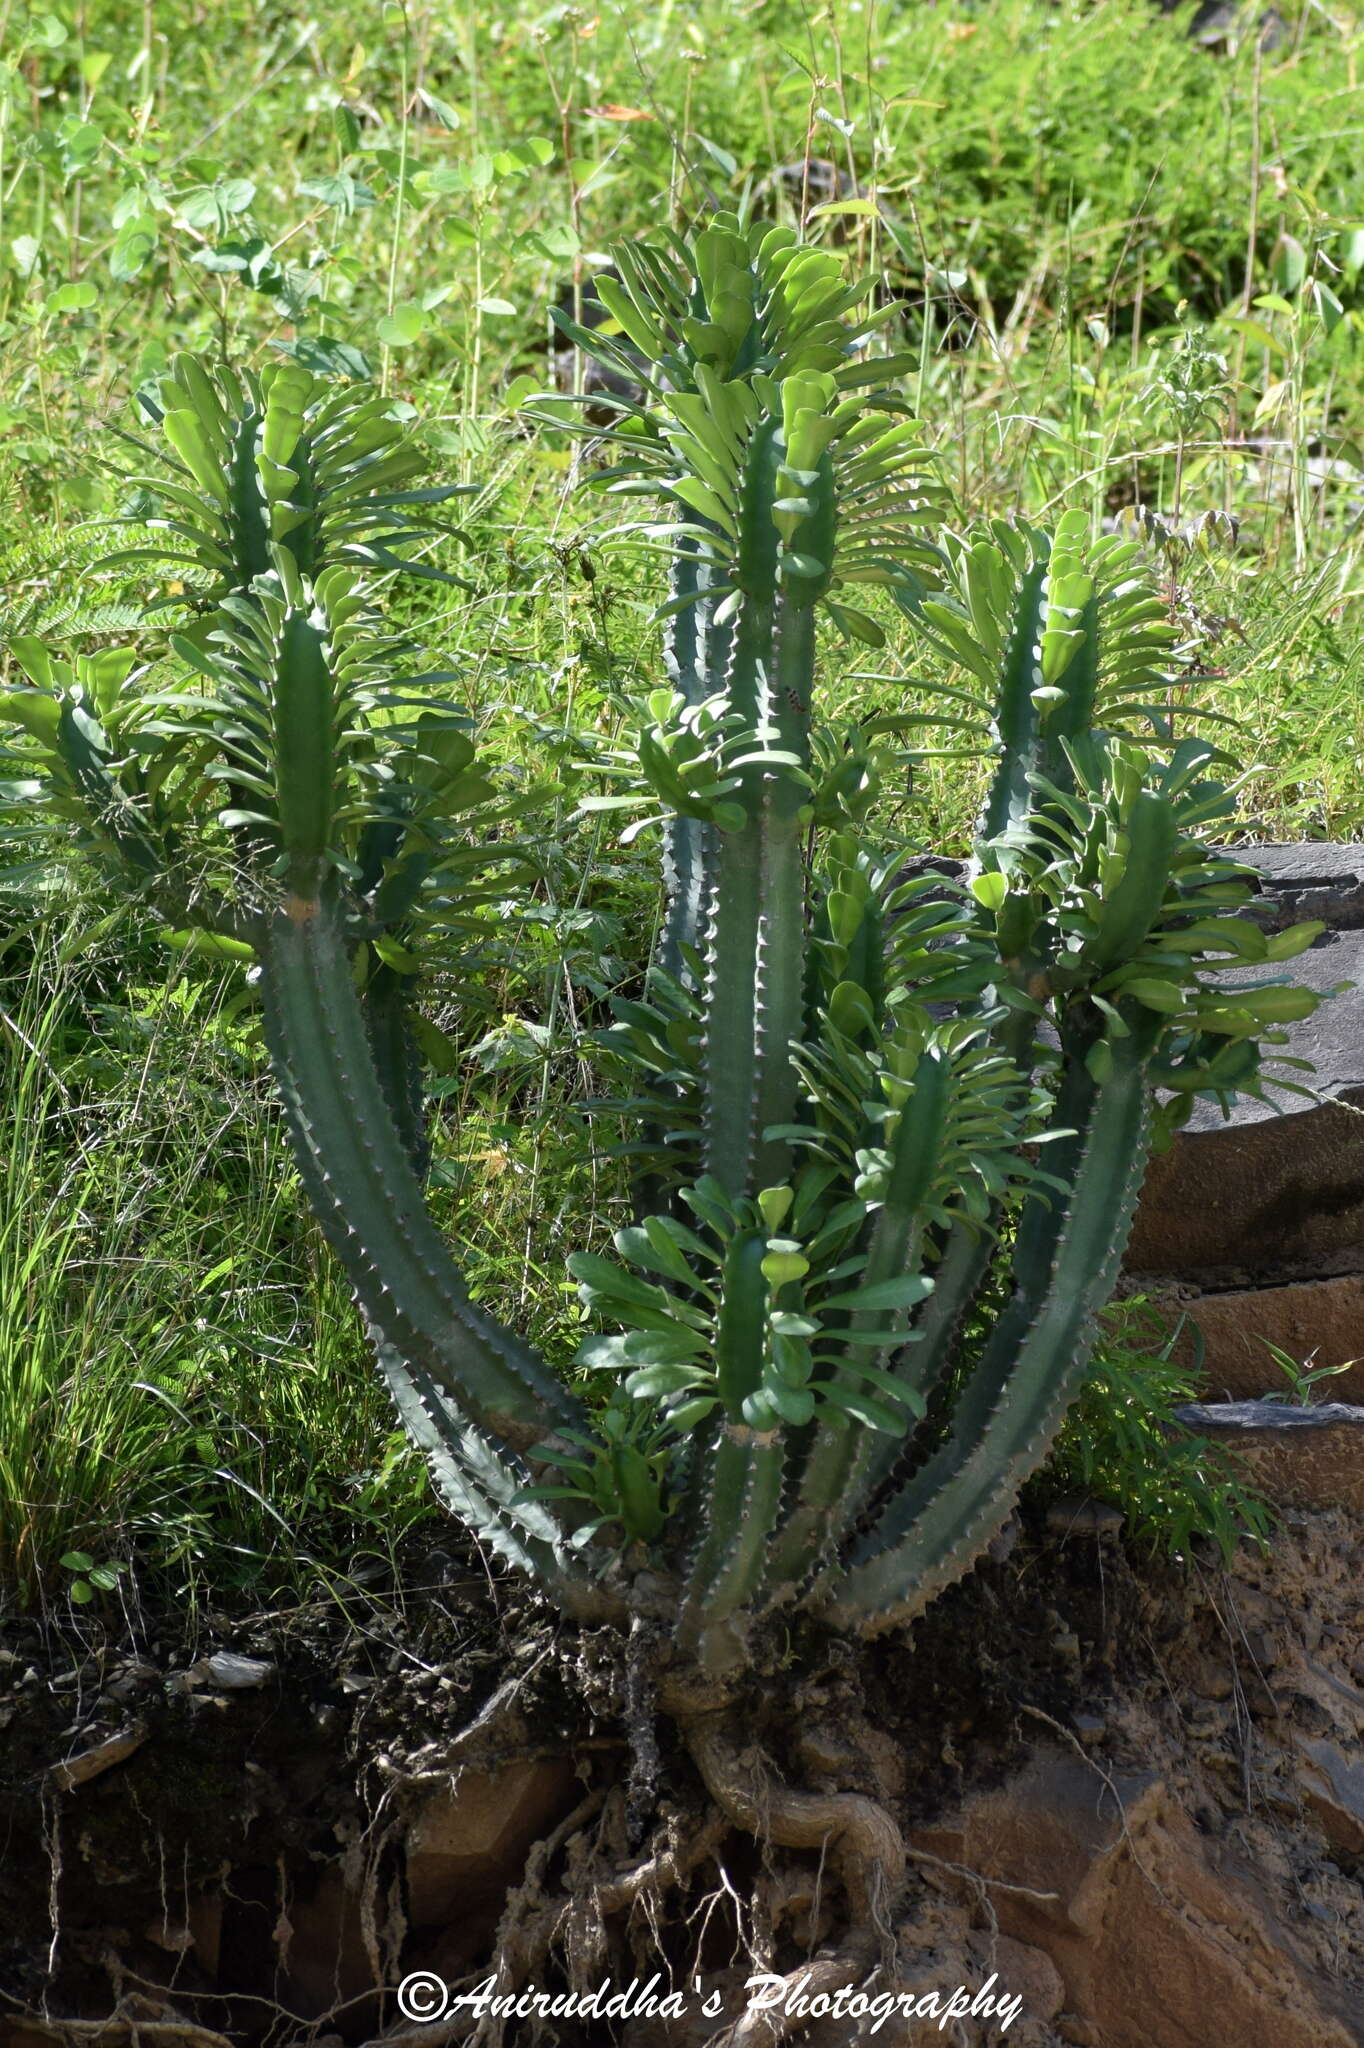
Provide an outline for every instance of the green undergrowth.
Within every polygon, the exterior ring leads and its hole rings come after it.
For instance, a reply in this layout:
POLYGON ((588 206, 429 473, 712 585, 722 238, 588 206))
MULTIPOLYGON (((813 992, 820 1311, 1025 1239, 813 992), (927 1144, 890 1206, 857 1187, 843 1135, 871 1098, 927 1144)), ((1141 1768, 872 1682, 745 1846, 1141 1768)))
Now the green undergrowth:
POLYGON ((263 1598, 317 1570, 343 1570, 352 1551, 395 1540, 422 1505, 422 1481, 393 1435, 345 1290, 307 1219, 274 1119, 265 1113, 249 1005, 219 978, 169 976, 154 984, 129 984, 109 940, 136 937, 126 930, 64 964, 54 932, 40 932, 26 962, 0 962, 0 1153, 0 1578, 26 1605, 51 1603, 65 1587, 60 1558, 77 1550, 104 1561, 133 1559, 159 1588, 184 1600, 263 1598))
POLYGON ((1202 1397, 1198 1367, 1177 1361, 1169 1325, 1143 1297, 1132 1295, 1107 1310, 1084 1389, 1068 1417, 1046 1472, 1033 1485, 1042 1498, 1068 1489, 1120 1507, 1135 1544, 1179 1561, 1198 1538, 1215 1546, 1227 1563, 1242 1540, 1266 1543, 1274 1525, 1273 1515, 1234 1453, 1182 1432, 1173 1411, 1202 1397))

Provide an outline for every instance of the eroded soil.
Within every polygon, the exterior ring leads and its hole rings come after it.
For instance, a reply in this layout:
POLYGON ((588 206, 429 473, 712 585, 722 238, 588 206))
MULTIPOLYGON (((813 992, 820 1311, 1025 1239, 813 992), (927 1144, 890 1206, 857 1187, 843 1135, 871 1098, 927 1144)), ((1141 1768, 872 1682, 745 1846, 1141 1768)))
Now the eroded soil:
MULTIPOLYGON (((812 1856, 774 1856, 715 1823, 689 1759, 662 1720, 653 1763, 638 1741, 649 1659, 638 1644, 633 1676, 613 1637, 574 1631, 443 1533, 443 1551, 410 1553, 394 1582, 273 1615, 208 1621, 189 1643, 165 1621, 93 1620, 82 1633, 29 1619, 0 1623, 0 2040, 24 2048, 44 2039, 277 2047, 367 2042, 402 2022, 391 1988, 415 1966, 476 1982, 553 1898, 635 1866, 654 1841, 708 1839, 692 1876, 558 1939, 546 1969, 668 1967, 730 1985, 758 1954, 787 1969, 827 1939, 837 1911, 812 1856), (433 1924, 409 1850, 415 1820, 461 1769, 495 1774, 510 1759, 541 1761, 545 1837, 529 1871, 479 1866, 455 1909, 433 1924), (485 1709, 486 1741, 463 1734, 485 1709), (83 1778, 91 1757, 118 1758, 83 1778)), ((911 1842, 911 1879, 895 1920, 902 1972, 925 1981, 982 1981, 993 1955, 1030 1983, 1033 2005, 1005 2035, 972 2021, 877 2039, 1110 2045, 1097 2036, 1037 1947, 1000 1933, 1002 1894, 924 1844, 951 1842, 952 1816, 1008 1787, 1041 1753, 1092 1774, 1099 1807, 1109 1787, 1148 1785, 1255 1897, 1347 2041, 1364 2036, 1364 1541, 1343 1515, 1288 1516, 1272 1551, 1172 1568, 1129 1555, 1113 1534, 1064 1533, 1036 1518, 904 1636, 791 1672, 752 1700, 747 1731, 791 1784, 865 1791, 888 1802, 911 1842)), ((598 2022, 550 2026, 549 2042, 688 2048, 707 2032, 598 2022)), ((827 2028, 794 2037, 829 2045, 861 2037, 827 2028)), ((411 2043, 460 2038, 449 2028, 410 2035, 411 2043)), ((537 2038, 513 2022, 506 2042, 537 2038)))

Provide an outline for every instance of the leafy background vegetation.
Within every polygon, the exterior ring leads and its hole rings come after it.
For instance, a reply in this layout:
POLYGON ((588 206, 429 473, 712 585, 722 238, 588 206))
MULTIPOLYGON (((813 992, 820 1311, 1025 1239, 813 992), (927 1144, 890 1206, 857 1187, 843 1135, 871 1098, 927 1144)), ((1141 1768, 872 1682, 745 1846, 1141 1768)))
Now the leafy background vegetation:
MULTIPOLYGON (((566 1356, 580 1316, 562 1253, 608 1227, 621 1188, 576 1111, 585 1035, 642 961, 656 910, 648 856, 574 813, 582 742, 610 739, 614 688, 657 670, 656 559, 618 532, 625 508, 573 487, 593 459, 525 421, 524 399, 584 374, 549 313, 580 310, 614 237, 741 202, 844 250, 898 305, 885 345, 914 353, 908 385, 964 519, 981 512, 1139 520, 1161 565, 1201 701, 1234 721, 1247 836, 1348 837, 1364 830, 1360 532, 1364 517, 1364 27, 1352 8, 1290 7, 1286 42, 1211 56, 1144 0, 1001 0, 980 7, 756 4, 487 10, 344 3, 314 18, 280 6, 101 0, 60 11, 0 7, 0 662, 25 633, 86 653, 125 642, 142 616, 191 617, 194 589, 119 553, 138 544, 137 395, 182 346, 377 379, 467 498, 432 559, 464 580, 403 593, 400 620, 446 665, 507 773, 541 790, 533 895, 487 907, 480 986, 436 977, 428 1044, 438 1125, 435 1187, 482 1296, 566 1356)), ((388 1546, 430 1510, 422 1475, 398 1440, 340 1284, 304 1212, 270 1108, 250 989, 240 969, 169 948, 155 926, 57 880, 40 833, 7 784, 0 843, 0 1580, 27 1602, 87 1593, 265 1600, 314 1576, 381 1568, 388 1546)), ((1248 1505, 1225 1470, 1160 1454, 1159 1411, 1181 1392, 1149 1326, 1130 1310, 1114 1321, 1051 1478, 1107 1490, 1155 1542, 1230 1535, 1248 1505)), ((884 651, 825 651, 846 714, 928 705, 945 662, 897 628, 884 651)), ((959 853, 968 839, 981 770, 949 749, 920 758, 897 813, 907 844, 959 853)))

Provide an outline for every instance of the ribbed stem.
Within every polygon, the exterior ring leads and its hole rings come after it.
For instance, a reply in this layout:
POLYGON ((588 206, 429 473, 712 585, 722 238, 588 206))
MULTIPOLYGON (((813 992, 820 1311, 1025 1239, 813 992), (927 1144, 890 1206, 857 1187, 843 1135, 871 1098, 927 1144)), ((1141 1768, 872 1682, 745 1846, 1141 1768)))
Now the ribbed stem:
POLYGON ((582 1424, 582 1408, 529 1349, 471 1302, 464 1283, 424 1205, 421 1189, 374 1069, 338 909, 331 901, 293 902, 265 928, 260 943, 266 1034, 296 1150, 327 1191, 321 1220, 373 1329, 399 1354, 425 1370, 474 1425, 516 1449, 527 1450, 560 1424, 582 1424))
MULTIPOLYGON (((775 1595, 796 1593, 853 1520, 866 1493, 875 1450, 883 1442, 899 1450, 902 1439, 864 1427, 837 1426, 819 1421, 809 1443, 795 1500, 769 1555, 768 1583, 775 1595)), ((875 1223, 862 1280, 869 1287, 914 1271, 919 1266, 922 1231, 920 1212, 936 1171, 955 1079, 949 1061, 924 1054, 916 1066, 913 1095, 903 1109, 892 1152, 889 1182, 875 1223)), ((897 1346, 893 1342, 883 1351, 857 1349, 857 1358, 884 1369, 897 1346)), ((884 1326, 889 1318, 856 1313, 850 1318, 853 1329, 884 1326)))
MULTIPOLYGON (((715 626, 713 600, 703 594, 716 583, 716 568, 693 537, 680 540, 671 578, 671 599, 691 599, 670 617, 665 643, 665 663, 669 678, 690 709, 722 691, 732 649, 729 626, 715 626)), ((666 899, 656 958, 660 966, 676 980, 687 980, 687 953, 700 950, 707 899, 713 886, 715 829, 698 819, 672 815, 664 822, 662 860, 666 899)))
POLYGON ((1039 750, 1041 722, 1031 694, 1041 682, 1040 651, 1047 610, 1047 565, 1045 561, 1034 564, 1024 573, 1014 612, 1014 622, 1001 665, 999 691, 994 719, 1001 761, 990 787, 978 829, 978 837, 987 843, 1022 827, 1037 800, 1028 778, 1040 769, 1039 750))
POLYGON ((1015 1297, 996 1322, 979 1363, 955 1409, 951 1437, 902 1488, 857 1550, 846 1575, 830 1570, 814 1590, 813 1603, 831 1625, 871 1631, 909 1619, 969 1568, 1007 1517, 1022 1481, 1044 1455, 1080 1382, 1090 1349, 1092 1317, 1110 1294, 1136 1203, 1147 1150, 1148 1098, 1146 1067, 1157 1025, 1139 1023, 1113 1046, 1112 1077, 1099 1085, 1085 1068, 1083 1044, 1066 1044, 1069 1062, 1057 1114, 1077 1130, 1059 1167, 1071 1180, 1065 1201, 1032 1199, 1024 1212, 1015 1253, 1015 1297))
MULTIPOLYGON (((737 799, 747 816, 741 829, 719 834, 707 939, 708 970, 703 1002, 706 1095, 704 1165, 735 1199, 783 1181, 789 1168, 789 1146, 763 1137, 767 1127, 792 1121, 798 1085, 789 1050, 803 1020, 805 933, 803 835, 798 816, 809 792, 797 772, 753 764, 741 768, 737 799)), ((728 684, 729 708, 743 717, 736 752, 773 747, 806 760, 815 651, 813 607, 778 592, 778 537, 771 508, 779 491, 781 445, 773 422, 764 422, 755 433, 746 473, 738 576, 745 595, 738 612, 728 684)))
POLYGON ((726 1423, 713 1457, 710 1513, 705 1535, 687 1578, 678 1630, 678 1643, 706 1667, 719 1668, 737 1658, 740 1641, 726 1624, 751 1601, 762 1575, 766 1546, 780 1504, 786 1451, 779 1435, 759 1433, 741 1424, 726 1423))
POLYGON ((431 1150, 423 1087, 423 1062, 411 1024, 407 996, 413 980, 381 961, 374 966, 361 999, 369 1048, 383 1094, 404 1150, 419 1182, 424 1182, 429 1168, 431 1150))

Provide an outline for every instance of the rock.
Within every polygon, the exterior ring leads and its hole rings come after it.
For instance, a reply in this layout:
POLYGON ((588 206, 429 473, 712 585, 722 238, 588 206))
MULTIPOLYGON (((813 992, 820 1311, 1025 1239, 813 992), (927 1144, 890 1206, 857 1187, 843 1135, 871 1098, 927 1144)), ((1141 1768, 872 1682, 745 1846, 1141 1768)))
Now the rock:
POLYGON ((122 1662, 105 1687, 108 1697, 121 1705, 161 1676, 158 1667, 143 1660, 135 1657, 122 1662))
POLYGON ((468 1930, 499 1916, 508 1887, 519 1881, 530 1846, 572 1807, 582 1790, 568 1758, 525 1758, 491 1771, 465 1769, 425 1796, 407 1832, 407 1921, 415 1929, 445 1928, 453 1922, 468 1930))
POLYGON ((1364 928, 1364 843, 1321 843, 1267 843, 1238 851, 1238 856, 1257 869, 1261 878, 1259 899, 1246 913, 1271 932, 1305 921, 1323 922, 1331 930, 1364 928))
POLYGON ((1267 52, 1281 48, 1287 40, 1288 30, 1284 17, 1275 6, 1258 11, 1235 0, 1202 0, 1187 31, 1189 39, 1208 49, 1224 54, 1247 39, 1258 28, 1260 47, 1267 52))
MULTIPOLYGON (((1189 1125, 1149 1168, 1125 1261, 1130 1276, 1177 1276, 1220 1288, 1364 1272, 1364 1119, 1349 1105, 1364 1104, 1364 996, 1356 988, 1325 1002, 1313 1016, 1289 1027, 1283 1055, 1311 1062, 1314 1075, 1285 1068, 1286 1077, 1317 1090, 1322 1103, 1291 1096, 1237 1099, 1229 1121, 1213 1101, 1198 1101, 1189 1125)), ((1259 896, 1240 913, 1274 932, 1311 919, 1328 927, 1308 951, 1278 968, 1248 967, 1225 970, 1228 986, 1282 972, 1295 983, 1323 991, 1346 981, 1364 986, 1364 844, 1259 845, 1232 850, 1260 875, 1259 896)), ((923 855, 906 862, 899 879, 941 875, 945 884, 960 882, 966 865, 946 857, 923 855)))
POLYGON ((51 1766, 49 1776, 58 1789, 68 1791, 101 1775, 133 1754, 146 1742, 148 1732, 145 1725, 138 1723, 108 1737, 72 1758, 51 1766))
POLYGON ((1299 1787, 1310 1810, 1316 1816, 1333 1851, 1352 1865, 1364 1857, 1364 1762, 1357 1753, 1348 1757, 1337 1744, 1325 1738, 1314 1738, 1298 1733, 1296 1739, 1299 1752, 1297 1774, 1299 1787))
MULTIPOLYGON (((1228 1122, 1213 1102, 1200 1102, 1170 1151, 1151 1163, 1126 1258, 1128 1274, 1188 1276, 1223 1287, 1258 1278, 1284 1280, 1364 1271, 1364 1119, 1348 1105, 1364 1103, 1364 1001, 1357 987, 1324 1003, 1313 1016, 1289 1028, 1285 1054, 1312 1062, 1315 1074, 1295 1077, 1310 1084, 1325 1102, 1282 1097, 1282 1111, 1252 1098, 1238 1099, 1228 1122)), ((1263 877, 1259 901, 1247 912, 1270 931, 1312 918, 1328 926, 1313 946, 1284 967, 1296 983, 1324 991, 1343 981, 1364 984, 1364 845, 1261 846, 1237 850, 1263 877)), ((1264 968, 1229 969, 1227 985, 1263 977, 1264 968)))
POLYGON ((1188 1681, 1191 1688, 1202 1700, 1215 1703, 1227 1701, 1234 1691, 1234 1667, 1230 1661, 1219 1661, 1204 1655, 1190 1673, 1188 1681))
POLYGON ((1258 1888, 1232 1864, 1220 1845, 1203 1842, 1156 1773, 1099 1771, 1068 1755, 1048 1751, 1002 1787, 975 1795, 948 1821, 912 1832, 909 1843, 998 1882, 988 1895, 1002 1933, 1048 1955, 1064 1986, 1063 2039, 1101 2043, 1107 2048, 1238 2048, 1260 2039, 1281 2048, 1358 2048, 1364 2036, 1342 2024, 1338 1989, 1316 1976, 1258 1888))
MULTIPOLYGON (((1257 1112, 1216 1129, 1180 1133, 1171 1150, 1150 1163, 1128 1248, 1127 1273, 1149 1283, 1149 1276, 1187 1276, 1205 1287, 1243 1287, 1258 1281, 1292 1281, 1364 1270, 1364 1118, 1344 1102, 1334 1102, 1266 1122, 1257 1112)), ((1353 1089, 1348 1103, 1364 1102, 1364 1090, 1353 1089)))
POLYGON ((1210 1394, 1217 1399, 1252 1400, 1287 1387, 1286 1377, 1267 1349, 1271 1343, 1312 1368, 1347 1365, 1348 1369, 1328 1380, 1330 1397, 1364 1404, 1364 1274, 1343 1274, 1332 1278, 1268 1287, 1183 1295, 1156 1295, 1155 1304, 1172 1326, 1181 1315, 1188 1320, 1175 1339, 1173 1355, 1180 1363, 1197 1363, 1201 1339, 1202 1374, 1210 1394))
POLYGON ((981 1982, 994 1970, 1009 1993, 1021 1997, 1024 2012, 1031 2021, 1050 2022, 1060 2013, 1065 2003, 1065 1985, 1055 1964, 1045 1950, 1003 1934, 979 1936, 974 1944, 981 1982))
POLYGON ((1329 1670, 1309 1654, 1304 1654, 1299 1671, 1299 1682, 1308 1695, 1321 1705, 1331 1720, 1355 1737, 1364 1734, 1364 1694, 1337 1671, 1329 1670))
POLYGON ((1071 1727, 1085 1746, 1092 1747, 1101 1741, 1108 1729, 1108 1718, 1105 1714, 1089 1711, 1074 1711, 1070 1717, 1071 1727))
POLYGON ((1066 1535, 1115 1535, 1122 1530, 1126 1518, 1123 1511, 1110 1503, 1074 1495, 1062 1495, 1048 1505, 1046 1516, 1047 1527, 1066 1535))
POLYGON ((251 1689, 262 1685, 274 1674, 275 1666, 272 1662, 222 1650, 208 1657, 201 1666, 195 1666, 196 1673, 201 1670, 206 1680, 222 1690, 251 1689))
MULTIPOLYGON (((1309 1062, 1314 1071, 1306 1074, 1285 1070, 1285 1078, 1307 1086, 1325 1100, 1357 1102, 1364 1096, 1364 1047, 1360 1033, 1362 999, 1357 985, 1364 982, 1364 928, 1324 930, 1305 951, 1289 962, 1225 968, 1218 977, 1219 986, 1230 991, 1280 972, 1287 972, 1296 986, 1310 988, 1328 998, 1309 1016, 1288 1026, 1285 1047, 1270 1050, 1266 1067, 1272 1080, 1276 1061, 1292 1058, 1309 1062), (1357 984, 1333 995, 1343 984, 1357 984)), ((1298 1120, 1315 1114, 1313 1105, 1290 1096, 1264 1101, 1249 1096, 1238 1102, 1230 1119, 1233 1128, 1298 1120)), ((1184 1133, 1223 1132, 1227 1126, 1217 1105, 1210 1101, 1199 1103, 1184 1133)))
POLYGON ((1262 1400, 1229 1403, 1189 1404, 1174 1410, 1174 1420, 1181 1426, 1243 1456, 1252 1480, 1270 1499, 1283 1505, 1307 1508, 1342 1507, 1364 1515, 1364 1408, 1324 1402, 1306 1408, 1262 1400))

